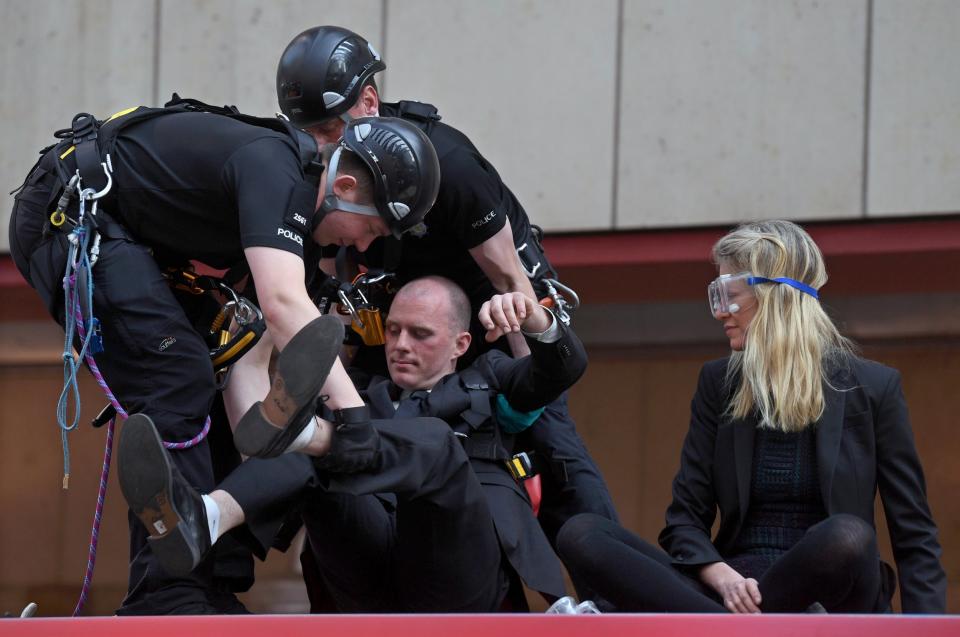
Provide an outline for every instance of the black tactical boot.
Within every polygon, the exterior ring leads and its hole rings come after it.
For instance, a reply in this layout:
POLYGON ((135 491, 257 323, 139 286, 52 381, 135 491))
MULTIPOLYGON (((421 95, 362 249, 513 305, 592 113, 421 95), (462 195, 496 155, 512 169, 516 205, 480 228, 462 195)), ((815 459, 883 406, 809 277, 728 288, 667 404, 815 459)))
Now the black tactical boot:
POLYGON ((170 460, 152 420, 144 414, 135 414, 129 417, 121 429, 118 453, 120 488, 130 508, 146 527, 150 535, 147 542, 161 565, 171 576, 185 575, 194 569, 211 546, 210 536, 205 507, 200 495, 182 476, 170 460))
POLYGON ((332 316, 321 316, 308 324, 295 334, 277 358, 276 368, 270 391, 264 401, 255 403, 241 419, 234 433, 234 445, 243 455, 267 458, 281 455, 313 419, 318 394, 339 354, 343 339, 344 329, 340 320, 332 316))
POLYGON ((375 468, 379 447, 379 435, 372 426, 368 406, 333 410, 333 422, 335 426, 330 451, 322 457, 312 459, 317 470, 335 473, 355 473, 375 468))

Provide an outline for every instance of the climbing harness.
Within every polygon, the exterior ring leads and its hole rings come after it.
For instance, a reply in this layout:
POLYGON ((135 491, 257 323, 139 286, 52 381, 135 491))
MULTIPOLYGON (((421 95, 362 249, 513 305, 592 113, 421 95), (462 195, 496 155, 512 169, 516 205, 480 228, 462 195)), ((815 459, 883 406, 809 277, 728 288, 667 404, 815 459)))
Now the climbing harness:
POLYGON ((218 390, 222 390, 226 386, 231 366, 257 343, 266 329, 266 323, 260 309, 252 302, 239 294, 222 278, 198 274, 192 266, 181 268, 169 268, 163 273, 173 289, 193 295, 209 295, 226 299, 220 306, 204 335, 210 350, 209 354, 214 367, 218 390))

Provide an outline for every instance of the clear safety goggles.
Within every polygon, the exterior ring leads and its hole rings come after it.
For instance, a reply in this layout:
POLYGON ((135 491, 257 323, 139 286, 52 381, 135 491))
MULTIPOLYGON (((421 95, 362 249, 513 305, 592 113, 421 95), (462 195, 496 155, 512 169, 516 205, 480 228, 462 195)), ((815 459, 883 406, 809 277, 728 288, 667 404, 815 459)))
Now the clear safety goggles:
POLYGON ((769 278, 758 276, 748 272, 743 272, 735 274, 722 274, 708 285, 708 300, 713 316, 724 313, 736 313, 756 296, 752 286, 762 283, 784 284, 794 288, 817 299, 818 291, 810 286, 790 278, 784 277, 769 278))

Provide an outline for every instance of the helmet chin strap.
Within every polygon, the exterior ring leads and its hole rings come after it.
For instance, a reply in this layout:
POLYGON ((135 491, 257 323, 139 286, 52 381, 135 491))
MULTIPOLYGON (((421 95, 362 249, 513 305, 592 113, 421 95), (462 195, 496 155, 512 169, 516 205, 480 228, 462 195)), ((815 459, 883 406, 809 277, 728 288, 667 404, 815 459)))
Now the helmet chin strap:
POLYGON ((377 217, 381 216, 377 209, 372 206, 357 204, 340 199, 334 192, 334 183, 338 173, 339 158, 345 147, 339 146, 332 154, 327 171, 327 180, 324 195, 319 208, 312 219, 312 229, 316 229, 326 215, 335 210, 377 217))

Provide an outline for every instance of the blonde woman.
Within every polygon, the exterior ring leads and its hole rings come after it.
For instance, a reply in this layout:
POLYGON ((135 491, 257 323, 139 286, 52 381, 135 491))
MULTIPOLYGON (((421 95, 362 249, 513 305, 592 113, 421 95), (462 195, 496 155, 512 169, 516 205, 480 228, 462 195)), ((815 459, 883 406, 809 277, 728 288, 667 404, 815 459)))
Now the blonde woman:
POLYGON ((664 527, 659 539, 663 552, 621 527, 591 515, 576 516, 561 531, 557 545, 568 569, 622 611, 731 612, 800 612, 813 608, 836 612, 881 612, 887 610, 898 579, 904 613, 945 613, 946 578, 940 562, 940 549, 897 370, 858 357, 822 309, 817 294, 828 279, 820 251, 804 229, 785 220, 745 224, 720 239, 712 251, 720 276, 708 286, 711 313, 722 325, 733 351, 729 357, 706 364, 702 369, 664 527), (879 488, 899 575, 879 559, 873 505, 879 488), (712 540, 711 529, 718 510, 721 522, 712 540))

